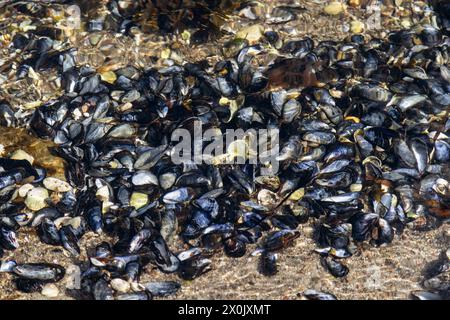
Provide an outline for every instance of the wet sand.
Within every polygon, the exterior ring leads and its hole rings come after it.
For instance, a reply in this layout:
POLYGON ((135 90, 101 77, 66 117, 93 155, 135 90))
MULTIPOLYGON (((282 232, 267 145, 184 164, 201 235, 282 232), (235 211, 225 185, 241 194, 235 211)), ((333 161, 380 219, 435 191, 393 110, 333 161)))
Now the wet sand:
MULTIPOLYGON (((219 252, 212 257, 213 270, 192 281, 184 281, 175 275, 167 275, 150 265, 145 268, 140 282, 161 280, 165 281, 170 280, 178 281, 183 285, 179 293, 165 299, 299 299, 303 290, 312 289, 333 293, 339 299, 410 299, 410 291, 421 290, 420 284, 423 280, 423 273, 427 266, 438 258, 440 253, 450 247, 450 240, 443 235, 450 230, 448 223, 433 231, 423 232, 406 229, 402 235, 396 236, 392 244, 379 248, 364 244, 359 254, 344 260, 350 271, 346 278, 337 279, 332 276, 321 266, 319 256, 312 251, 317 247, 311 236, 307 236, 311 227, 307 224, 300 228, 302 235, 295 241, 293 246, 286 249, 278 254, 278 273, 271 277, 265 277, 257 271, 258 257, 251 256, 252 247, 243 258, 232 259, 219 252)), ((48 262, 57 263, 66 267, 80 261, 71 259, 60 247, 54 247, 40 243, 33 231, 23 232, 19 240, 21 247, 14 252, 7 254, 4 258, 12 258, 19 262, 48 262)), ((38 293, 28 294, 17 292, 14 287, 11 275, 3 274, 0 280, 0 299, 49 299, 38 293)), ((85 260, 85 247, 92 248, 104 239, 92 233, 87 233, 81 242, 82 254, 79 260, 85 260)), ((65 288, 65 279, 56 284, 60 290, 60 295, 56 299, 73 299, 72 291, 65 288)))

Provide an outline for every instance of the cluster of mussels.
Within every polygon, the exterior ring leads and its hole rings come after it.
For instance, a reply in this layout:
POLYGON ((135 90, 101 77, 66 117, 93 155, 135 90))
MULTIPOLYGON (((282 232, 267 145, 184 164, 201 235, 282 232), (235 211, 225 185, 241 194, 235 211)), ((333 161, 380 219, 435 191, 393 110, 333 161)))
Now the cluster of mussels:
MULTIPOLYGON (((268 30, 257 44, 250 44, 244 39, 226 44, 227 58, 213 66, 203 63, 180 65, 168 59, 164 67, 139 70, 130 66, 115 71, 117 79, 110 79, 89 66, 75 65, 76 49, 55 50, 52 38, 35 36, 32 32, 15 35, 11 47, 30 56, 17 70, 17 78, 30 76, 30 72, 53 68, 60 74, 63 96, 37 107, 30 116, 17 112, 5 102, 0 105, 0 121, 3 126, 26 125, 35 136, 55 142, 54 153, 66 161, 66 181, 46 176, 46 171, 31 164, 23 154, 0 158, 0 250, 14 250, 19 246, 16 236, 22 226, 35 228, 42 242, 63 248, 74 257, 80 257, 79 240, 88 232, 106 235, 109 240, 88 251, 89 263, 82 265, 80 292, 84 296, 97 299, 144 299, 176 292, 180 288, 177 282, 138 283, 143 267, 151 263, 164 273, 176 273, 183 279, 193 279, 212 269, 210 255, 222 248, 228 256, 237 258, 245 255, 250 244, 258 244, 261 272, 268 276, 277 273, 277 253, 300 236, 298 225, 314 220, 319 255, 324 268, 336 277, 344 277, 350 272, 343 261, 358 250, 357 244, 366 241, 378 246, 389 243, 409 222, 421 229, 434 228, 450 216, 450 122, 448 118, 450 102, 449 11, 441 13, 443 29, 431 26, 392 32, 387 39, 366 39, 360 34, 341 42, 327 41, 316 43, 310 39, 292 40, 282 43, 277 33, 268 30), (228 129, 280 128, 280 169, 276 175, 261 175, 261 168, 268 164, 217 164, 173 163, 171 133, 181 127, 193 132, 194 121, 200 121, 204 128, 224 133, 228 129), (175 244, 175 234, 184 245, 175 244)), ((65 271, 61 266, 42 263, 19 263, 10 260, 2 262, 0 271, 15 274, 18 288, 27 292, 38 290, 44 283, 60 281, 65 271)), ((309 290, 307 296, 319 299, 333 296, 309 290)))

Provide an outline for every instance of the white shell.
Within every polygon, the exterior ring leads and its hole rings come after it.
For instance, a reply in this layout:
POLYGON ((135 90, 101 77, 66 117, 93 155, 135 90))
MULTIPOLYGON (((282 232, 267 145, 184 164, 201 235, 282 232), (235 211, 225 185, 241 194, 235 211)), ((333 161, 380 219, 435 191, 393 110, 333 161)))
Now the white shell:
POLYGON ((47 189, 40 187, 29 190, 28 192, 25 200, 25 204, 29 209, 33 211, 37 211, 46 207, 47 207, 47 205, 45 201, 49 196, 47 189))
POLYGON ((27 194, 30 190, 34 188, 34 186, 30 184, 24 184, 18 189, 18 193, 20 197, 25 198, 27 194))
POLYGON ((59 295, 59 291, 57 287, 53 284, 46 284, 43 288, 41 292, 41 294, 47 297, 49 297, 53 298, 58 296, 59 295))
POLYGON ((158 185, 158 179, 154 174, 149 171, 139 171, 133 175, 132 180, 133 185, 137 186, 148 185, 158 185))

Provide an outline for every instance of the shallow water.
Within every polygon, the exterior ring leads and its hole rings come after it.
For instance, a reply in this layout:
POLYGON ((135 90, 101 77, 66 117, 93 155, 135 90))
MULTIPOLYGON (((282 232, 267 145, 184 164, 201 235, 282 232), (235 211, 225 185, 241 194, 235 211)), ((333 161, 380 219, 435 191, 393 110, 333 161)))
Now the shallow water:
POLYGON ((59 157, 55 156, 51 153, 51 149, 56 146, 53 142, 37 138, 33 136, 24 128, 14 128, 0 127, 0 145, 3 145, 5 149, 5 153, 7 154, 19 149, 23 150, 32 156, 35 160, 34 164, 47 170, 49 176, 65 179, 64 166, 64 160, 59 157))

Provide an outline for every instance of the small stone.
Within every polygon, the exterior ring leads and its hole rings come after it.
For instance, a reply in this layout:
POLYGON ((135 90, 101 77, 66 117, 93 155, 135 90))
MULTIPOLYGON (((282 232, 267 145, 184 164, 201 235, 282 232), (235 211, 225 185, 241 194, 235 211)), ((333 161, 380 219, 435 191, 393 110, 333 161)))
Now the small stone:
POLYGON ((43 288, 41 292, 41 294, 47 297, 53 298, 58 296, 59 295, 59 291, 55 284, 46 284, 43 288))
POLYGON ((48 193, 47 189, 40 187, 29 190, 28 192, 25 200, 25 204, 29 209, 33 211, 37 211, 46 207, 47 207, 47 204, 45 200, 49 197, 49 193, 48 193))
POLYGON ((362 33, 364 29, 364 25, 361 21, 355 20, 350 23, 350 28, 351 32, 357 34, 362 33))
POLYGON ((23 185, 19 188, 18 193, 20 197, 25 198, 27 194, 30 190, 34 188, 34 186, 30 184, 26 184, 24 185, 23 185))
POLYGON ((236 33, 236 37, 240 39, 246 39, 250 44, 254 44, 258 42, 262 38, 264 33, 264 27, 258 24, 255 24, 240 30, 236 33))
POLYGON ((346 8, 345 4, 335 1, 328 4, 328 5, 324 7, 324 11, 326 14, 333 15, 338 15, 342 13, 346 8))
POLYGON ((34 158, 30 155, 24 151, 19 149, 19 150, 14 151, 10 158, 14 160, 26 160, 32 165, 34 161, 34 158))
POLYGON ((59 179, 51 177, 48 177, 43 180, 43 183, 46 189, 57 192, 67 192, 71 190, 72 189, 69 183, 59 179))
POLYGON ((112 71, 107 71, 105 72, 100 74, 101 79, 106 82, 112 84, 117 80, 117 78, 116 74, 112 71))
POLYGON ((124 280, 119 278, 114 278, 116 279, 112 279, 110 283, 111 287, 116 291, 121 293, 125 293, 129 291, 130 289, 130 283, 124 280))
POLYGON ((66 276, 64 282, 65 283, 65 287, 70 290, 79 290, 81 287, 81 271, 79 266, 75 265, 70 265, 66 270, 66 276))
POLYGON ((131 206, 135 207, 135 209, 139 209, 146 205, 148 202, 148 195, 143 193, 135 192, 133 192, 131 196, 130 203, 131 206))

